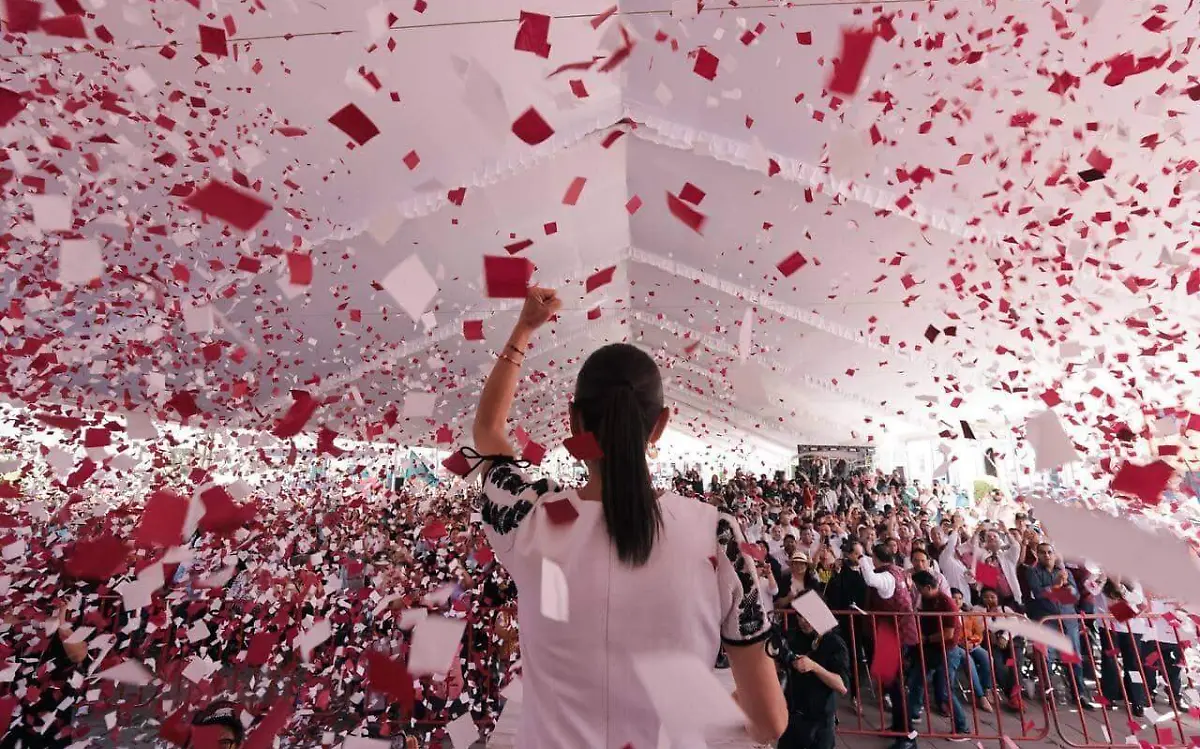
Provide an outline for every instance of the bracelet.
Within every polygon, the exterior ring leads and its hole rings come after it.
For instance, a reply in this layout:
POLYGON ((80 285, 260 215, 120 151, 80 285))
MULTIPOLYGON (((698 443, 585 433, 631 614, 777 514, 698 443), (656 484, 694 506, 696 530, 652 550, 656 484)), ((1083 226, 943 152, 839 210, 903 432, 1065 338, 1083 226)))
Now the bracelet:
POLYGON ((520 356, 524 359, 525 357, 525 352, 512 345, 511 343, 506 343, 505 349, 511 351, 516 354, 520 356))
POLYGON ((506 353, 502 353, 498 355, 498 359, 508 362, 519 368, 521 367, 521 363, 515 360, 506 353))

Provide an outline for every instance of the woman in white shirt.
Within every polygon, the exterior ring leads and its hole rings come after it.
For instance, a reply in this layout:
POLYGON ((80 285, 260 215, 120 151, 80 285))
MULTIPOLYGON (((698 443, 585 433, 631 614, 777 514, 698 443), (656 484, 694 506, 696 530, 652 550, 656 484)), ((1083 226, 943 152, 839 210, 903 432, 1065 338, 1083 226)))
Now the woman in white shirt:
MULTIPOLYGON (((554 291, 532 288, 513 333, 485 385, 474 424, 475 449, 492 461, 485 465, 482 513, 491 546, 517 584, 522 667, 523 710, 517 743, 523 749, 613 749, 658 747, 663 726, 634 665, 642 655, 681 652, 710 667, 724 643, 751 737, 760 742, 775 741, 787 727, 787 708, 765 642, 770 633, 769 602, 762 602, 753 560, 742 551, 743 538, 736 522, 711 506, 668 493, 655 496, 644 451, 660 438, 669 417, 658 367, 648 355, 631 345, 615 344, 594 351, 581 368, 569 411, 573 437, 594 439, 600 453, 586 456, 589 478, 580 490, 563 490, 547 479, 532 481, 513 465, 506 423, 520 377, 521 364, 533 334, 562 306, 554 291)), ((674 749, 703 747, 703 738, 668 736, 674 749)))

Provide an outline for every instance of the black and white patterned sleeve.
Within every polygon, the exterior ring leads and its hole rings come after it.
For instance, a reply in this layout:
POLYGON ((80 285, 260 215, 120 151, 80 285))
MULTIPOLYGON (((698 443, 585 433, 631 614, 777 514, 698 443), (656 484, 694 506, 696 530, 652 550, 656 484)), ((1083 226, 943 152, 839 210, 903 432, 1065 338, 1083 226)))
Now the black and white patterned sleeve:
POLYGON ((728 645, 748 645, 764 641, 769 637, 771 629, 770 611, 760 597, 757 571, 753 559, 742 550, 743 534, 735 519, 725 514, 719 514, 717 525, 717 573, 722 607, 721 640, 728 645))
POLYGON ((484 479, 481 501, 481 515, 488 532, 489 540, 494 550, 501 553, 511 551, 515 542, 516 531, 541 498, 559 491, 558 486, 546 478, 532 481, 512 463, 498 462, 492 464, 484 479))

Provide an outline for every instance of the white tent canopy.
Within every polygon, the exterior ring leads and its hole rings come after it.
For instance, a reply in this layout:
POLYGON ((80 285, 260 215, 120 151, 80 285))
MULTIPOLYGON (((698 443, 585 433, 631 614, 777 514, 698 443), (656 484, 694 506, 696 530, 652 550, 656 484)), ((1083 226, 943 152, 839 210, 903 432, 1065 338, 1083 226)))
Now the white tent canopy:
POLYGON ((1090 449, 1111 441, 1120 424, 1140 433, 1147 416, 1195 409, 1197 302, 1195 138, 1200 134, 1199 70, 1189 55, 1196 18, 1187 1, 761 3, 626 0, 609 16, 609 0, 380 3, 217 2, 146 4, 84 0, 87 41, 35 32, 14 37, 0 80, 25 105, 0 132, 6 249, 3 266, 4 397, 36 406, 145 408, 178 418, 195 401, 191 423, 270 428, 301 390, 326 401, 309 422, 351 436, 429 445, 443 426, 461 443, 481 384, 520 304, 485 297, 482 258, 516 252, 536 264, 535 282, 561 290, 566 308, 528 357, 517 418, 536 441, 555 446, 565 437, 567 395, 584 356, 605 341, 638 342, 662 364, 677 427, 707 442, 738 443, 747 433, 778 446, 1009 435, 1058 394, 1060 416, 1076 441, 1090 449), (212 180, 247 187, 272 209, 250 232, 184 207, 188 193, 212 180), (874 42, 855 96, 828 93, 844 29, 875 28, 874 42), (328 119, 351 103, 376 125, 380 135, 357 146, 328 119), (533 108, 555 133, 534 146, 515 136, 513 123, 533 108), (548 57, 513 48, 518 35, 539 47, 538 22, 521 13, 549 15, 548 57), (307 254, 314 264, 311 284, 291 285, 288 264, 307 254), (200 25, 223 30, 228 54, 199 46, 200 25), (432 412, 403 415, 411 392, 437 393, 432 412), (696 231, 668 209, 677 196, 705 221, 696 231), (587 293, 585 279, 615 265, 613 282, 587 293), (463 324, 482 320, 485 341, 466 340, 463 324), (777 267, 796 252, 807 262, 787 276, 777 267), (427 271, 437 292, 422 295, 420 274, 427 271))

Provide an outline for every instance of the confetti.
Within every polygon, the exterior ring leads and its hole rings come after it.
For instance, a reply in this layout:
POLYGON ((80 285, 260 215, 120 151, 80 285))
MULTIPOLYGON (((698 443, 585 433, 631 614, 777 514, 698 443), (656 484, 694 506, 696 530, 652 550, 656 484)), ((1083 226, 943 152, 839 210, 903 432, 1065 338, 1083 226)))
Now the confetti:
POLYGON ((841 48, 835 61, 833 73, 827 84, 827 88, 833 93, 851 96, 856 93, 867 64, 876 35, 872 29, 842 28, 841 48))
POLYGON ((487 296, 491 298, 506 298, 525 299, 534 268, 532 262, 525 258, 511 257, 484 256, 484 277, 487 296))
POLYGON ((554 135, 554 131, 550 126, 535 109, 529 108, 512 124, 512 132, 524 142, 530 145, 537 145, 547 140, 554 135))
POLYGON ((348 104, 329 118, 329 122, 347 135, 360 146, 364 145, 378 135, 380 131, 374 123, 355 104, 348 104))
POLYGON ((189 208, 217 218, 242 231, 248 232, 261 222, 270 211, 271 206, 253 195, 237 189, 218 181, 212 181, 194 192, 184 200, 184 205, 189 208))
POLYGON ((549 16, 525 11, 520 11, 519 25, 514 47, 518 51, 530 52, 542 58, 549 58, 551 47, 548 41, 551 20, 549 16))

